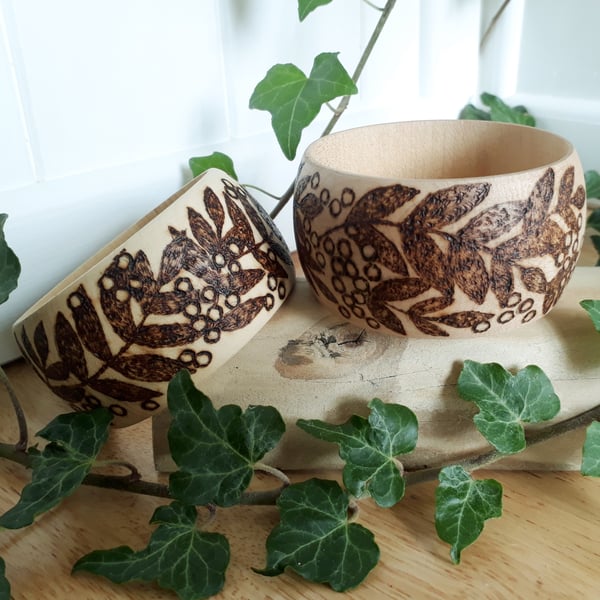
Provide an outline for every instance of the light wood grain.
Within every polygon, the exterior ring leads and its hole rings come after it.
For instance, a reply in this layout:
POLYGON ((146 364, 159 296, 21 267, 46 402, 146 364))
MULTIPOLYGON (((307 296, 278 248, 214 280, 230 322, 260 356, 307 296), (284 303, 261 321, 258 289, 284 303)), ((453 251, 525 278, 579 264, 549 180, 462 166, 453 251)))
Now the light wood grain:
MULTIPOLYGON (((420 466, 486 450, 485 441, 473 424, 474 405, 458 397, 456 383, 465 358, 485 363, 496 362, 515 371, 532 364, 538 365, 548 375, 561 401, 561 410, 555 420, 561 421, 591 408, 598 403, 596 391, 600 385, 599 338, 579 300, 600 297, 600 269, 582 266, 577 268, 555 308, 545 317, 501 335, 486 335, 463 339, 414 339, 388 336, 348 323, 318 303, 304 278, 298 277, 295 290, 276 316, 236 355, 209 377, 196 383, 216 406, 233 403, 243 406, 266 404, 276 407, 286 422, 286 432, 281 444, 268 457, 269 461, 286 469, 309 468, 339 468, 340 462, 335 445, 310 438, 295 425, 298 418, 319 419, 337 423, 345 422, 352 414, 368 415, 367 403, 374 397, 408 406, 417 416, 419 423, 419 440, 416 450, 403 458, 407 467, 420 466)), ((506 459, 503 465, 509 468, 577 469, 581 461, 582 434, 575 433, 506 459)), ((167 432, 170 421, 168 413, 164 412, 154 418, 155 459, 158 469, 169 470, 174 467, 168 449, 167 432)))
MULTIPOLYGON (((232 559, 225 590, 217 597, 221 600, 311 600, 348 597, 359 600, 413 598, 556 599, 594 599, 598 597, 600 548, 600 480, 586 479, 576 473, 514 472, 482 472, 483 477, 495 476, 504 486, 504 517, 487 523, 480 541, 464 551, 461 566, 451 565, 447 546, 436 537, 433 520, 435 484, 429 483, 408 488, 405 499, 393 509, 383 510, 368 502, 361 502, 360 522, 374 532, 382 553, 380 563, 362 586, 343 597, 324 586, 309 584, 290 572, 272 580, 253 573, 250 568, 264 566, 266 536, 278 520, 274 507, 238 507, 220 511, 211 529, 224 533, 231 542, 232 559)), ((153 510, 165 501, 121 492, 84 487, 57 509, 39 519, 34 526, 21 531, 0 531, 0 554, 5 560, 15 600, 125 600, 164 599, 176 597, 151 584, 114 585, 103 579, 85 574, 69 575, 72 564, 90 550, 127 544, 136 549, 143 547, 153 528, 147 524, 153 510)), ((139 466, 147 480, 160 479, 153 466, 150 424, 148 420, 130 428, 112 431, 105 457, 127 458, 139 466)), ((54 410, 49 400, 36 397, 37 382, 30 368, 19 361, 7 369, 24 403, 33 431, 41 427, 54 410)), ((15 504, 20 490, 29 481, 29 473, 19 465, 0 460, 0 512, 15 504)), ((0 440, 15 439, 15 424, 4 391, 0 395, 0 440)), ((337 471, 318 471, 317 476, 338 478, 337 471)), ((255 485, 265 487, 272 482, 263 476, 255 485)), ((307 477, 307 473, 294 473, 295 480, 307 477)))

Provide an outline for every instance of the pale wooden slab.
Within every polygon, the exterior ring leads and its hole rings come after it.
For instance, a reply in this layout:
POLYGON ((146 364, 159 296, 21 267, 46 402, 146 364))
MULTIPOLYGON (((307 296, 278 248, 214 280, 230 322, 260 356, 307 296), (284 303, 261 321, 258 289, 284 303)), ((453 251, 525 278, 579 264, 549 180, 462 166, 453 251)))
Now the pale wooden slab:
MULTIPOLYGON (((374 397, 408 406, 416 413, 420 423, 419 440, 416 451, 402 459, 406 466, 422 466, 443 458, 452 459, 487 447, 471 421, 476 407, 458 398, 456 383, 464 359, 499 363, 509 369, 520 369, 529 364, 539 365, 551 379, 562 403, 562 409, 556 420, 561 420, 598 404, 600 385, 600 338, 578 302, 586 298, 600 298, 600 272, 595 267, 577 267, 559 303, 546 317, 503 336, 462 339, 402 339, 385 336, 347 324, 317 303, 301 277, 293 294, 272 320, 237 355, 199 386, 218 406, 233 403, 246 407, 253 404, 272 404, 282 413, 288 428, 281 444, 268 458, 270 462, 287 469, 339 467, 336 447, 313 439, 296 427, 297 418, 317 418, 340 423, 353 414, 367 414, 367 403, 374 397)), ((502 462, 508 468, 579 469, 583 432, 577 432, 534 448, 502 462)), ((166 412, 154 418, 153 431, 156 469, 168 471, 174 467, 165 441, 170 418, 166 412)))

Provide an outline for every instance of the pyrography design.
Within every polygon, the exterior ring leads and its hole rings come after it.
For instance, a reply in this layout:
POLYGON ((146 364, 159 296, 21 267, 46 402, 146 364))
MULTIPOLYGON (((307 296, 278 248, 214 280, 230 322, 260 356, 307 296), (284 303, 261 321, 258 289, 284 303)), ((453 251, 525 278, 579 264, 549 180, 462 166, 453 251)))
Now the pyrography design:
POLYGON ((90 294, 81 284, 68 295, 64 312, 57 313, 52 324, 54 343, 50 344, 44 321, 39 321, 30 333, 23 326, 16 336, 22 351, 55 394, 69 402, 74 410, 88 410, 101 405, 106 406, 117 416, 125 417, 132 402, 146 411, 154 411, 160 406, 158 399, 165 392, 152 386, 152 382, 167 382, 182 368, 194 372, 211 364, 214 350, 227 334, 245 328, 262 310, 271 311, 277 299, 284 300, 291 286, 288 273, 292 263, 284 241, 257 204, 253 203, 243 188, 223 178, 222 199, 208 186, 203 195, 204 210, 200 212, 191 206, 186 207, 189 230, 169 226, 170 240, 163 250, 156 277, 145 251, 119 251, 98 279, 96 293, 90 294), (119 340, 117 344, 107 338, 103 322, 108 324, 119 340), (245 265, 245 258, 251 258, 254 269, 245 265))
POLYGON ((359 197, 350 187, 335 195, 321 184, 318 171, 298 178, 294 200, 296 240, 300 259, 312 287, 325 303, 334 306, 342 317, 363 323, 372 328, 404 335, 409 321, 420 333, 432 336, 448 336, 451 328, 469 328, 475 333, 484 333, 494 324, 503 325, 516 320, 526 323, 538 315, 547 313, 557 300, 572 272, 579 254, 579 233, 583 225, 584 189, 580 184, 574 191, 574 169, 571 165, 562 173, 555 202, 555 171, 549 167, 535 184, 528 197, 521 200, 500 202, 488 208, 477 208, 490 192, 492 184, 488 182, 463 183, 422 195, 420 190, 399 184, 373 189, 359 197), (453 310, 459 290, 477 306, 486 305, 482 310, 453 310), (546 270, 541 266, 545 260, 550 260, 554 268, 546 270), (489 293, 495 296, 496 302, 488 302, 489 293), (328 224, 319 226, 320 216, 328 224))

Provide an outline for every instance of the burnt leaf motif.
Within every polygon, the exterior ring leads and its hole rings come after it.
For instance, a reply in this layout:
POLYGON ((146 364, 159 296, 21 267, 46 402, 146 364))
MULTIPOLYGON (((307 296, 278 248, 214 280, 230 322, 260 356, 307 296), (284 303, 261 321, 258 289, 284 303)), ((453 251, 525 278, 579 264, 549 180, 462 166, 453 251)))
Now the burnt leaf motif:
POLYGON ((586 201, 586 195, 585 188, 581 185, 579 185, 576 190, 571 200, 572 204, 574 204, 577 208, 581 210, 584 206, 586 201))
POLYGON ((442 323, 455 328, 468 328, 473 327, 481 323, 487 322, 495 316, 493 313, 485 313, 478 311, 462 311, 438 317, 429 317, 430 320, 442 323))
POLYGON ((81 386, 72 386, 64 385, 54 386, 50 386, 50 388, 54 394, 67 401, 75 405, 85 399, 85 389, 81 386))
POLYGON ((337 304, 337 300, 335 296, 321 279, 312 273, 310 276, 310 278, 317 287, 319 292, 332 303, 337 304))
POLYGON ((452 240, 449 246, 449 250, 450 268, 456 285, 475 303, 479 304, 483 304, 489 288, 489 277, 485 263, 477 250, 470 245, 452 240))
POLYGON ((192 234, 201 248, 202 248, 210 255, 214 254, 217 250, 218 240, 213 230, 203 216, 191 207, 188 207, 188 220, 192 234))
POLYGON ((69 296, 69 305, 75 326, 80 339, 84 346, 94 355, 104 361, 107 361, 112 358, 112 354, 95 308, 92 303, 83 286, 81 284, 74 293, 69 296))
POLYGON ((543 270, 537 267, 520 267, 520 275, 524 285, 529 291, 542 294, 545 294, 547 289, 547 281, 543 270))
POLYGON ((183 251, 183 268, 189 272, 200 278, 204 277, 208 269, 209 256, 200 246, 187 239, 182 249, 183 251))
POLYGON ((438 190, 426 196, 412 212, 406 222, 409 227, 426 231, 446 226, 456 222, 483 201, 489 192, 490 184, 485 183, 477 184, 462 184, 438 190))
POLYGON ((564 172, 559 184, 557 209, 561 209, 570 205, 574 184, 574 167, 570 166, 564 172))
POLYGON ((420 317, 416 315, 410 314, 411 320, 417 329, 423 333, 427 335, 439 337, 447 337, 450 335, 446 331, 436 325, 431 318, 426 318, 420 317))
POLYGON ((224 239, 227 245, 233 241, 239 246, 240 250, 253 246, 255 242, 254 238, 254 234, 246 216, 242 210, 236 203, 236 202, 227 195, 225 195, 225 200, 228 212, 233 224, 233 228, 229 230, 224 239))
MULTIPOLYGON (((296 201, 301 197, 309 183, 313 175, 307 175, 299 179, 298 179, 295 185, 295 199, 296 201)), ((299 167, 302 168, 302 165, 299 167)))
POLYGON ((90 380, 89 386, 95 390, 107 396, 123 402, 143 402, 161 396, 161 392, 119 380, 108 378, 106 379, 100 379, 90 380))
POLYGON ((406 263, 396 245, 392 242, 372 225, 358 224, 354 224, 346 227, 346 232, 351 239, 359 246, 364 254, 366 248, 373 248, 373 259, 377 258, 382 264, 393 272, 400 275, 408 276, 408 269, 406 263))
POLYGON ((244 327, 250 323, 256 316, 267 304, 267 297, 261 296, 247 300, 228 312, 219 322, 218 326, 221 331, 234 331, 244 327))
POLYGON ((458 233, 458 237, 463 240, 472 241, 479 244, 486 244, 508 232, 522 220, 527 207, 527 201, 511 201, 497 204, 473 217, 458 233))
POLYGON ((524 233, 530 235, 534 236, 537 228, 545 221, 551 201, 554 194, 554 184, 555 176, 552 168, 548 168, 542 176, 536 183, 528 199, 528 207, 524 219, 524 233))
POLYGON ((197 290, 191 290, 186 292, 177 290, 177 291, 159 293, 152 297, 146 307, 147 314, 169 315, 180 314, 187 306, 199 303, 199 295, 197 290))
POLYGON ((20 344, 25 353, 32 362, 36 366, 43 372, 43 366, 37 353, 34 349, 24 327, 22 327, 20 333, 20 344))
POLYGON ((428 289, 429 285, 419 278, 403 278, 384 281, 373 288, 371 294, 372 301, 376 303, 396 301, 400 301, 416 297, 428 289))
POLYGON ((34 344, 42 364, 45 365, 47 361, 49 353, 49 349, 48 340, 44 326, 41 320, 36 327, 34 331, 33 338, 34 344))
POLYGON ((151 297, 158 292, 159 286, 154 277, 148 258, 144 252, 140 250, 136 254, 132 263, 129 285, 129 289, 133 297, 144 307, 151 297))
POLYGON ((59 356, 70 372, 77 376, 82 381, 86 379, 88 375, 88 370, 83 347, 77 333, 61 311, 57 315, 55 325, 55 332, 56 344, 59 356))
POLYGON ((48 379, 63 381, 69 379, 69 370, 66 364, 62 361, 56 361, 46 366, 45 373, 48 379))
POLYGON ((511 266, 503 261, 493 258, 491 265, 491 289, 496 296, 501 307, 506 307, 508 304, 510 296, 514 293, 514 279, 511 266))
POLYGON ((235 273, 229 274, 229 289, 241 296, 249 291, 263 279, 266 273, 261 269, 247 269, 235 273))
POLYGON ((181 361, 158 355, 145 354, 147 355, 140 355, 122 356, 119 360, 113 367, 120 373, 135 380, 153 382, 169 381, 177 372, 187 366, 181 361))
POLYGON ((136 329, 129 299, 129 267, 133 258, 124 251, 115 256, 98 283, 100 291, 100 298, 102 310, 116 333, 126 342, 131 342, 136 329))
POLYGON ((403 249, 406 257, 415 270, 421 277, 430 286, 442 292, 444 295, 452 293, 453 283, 450 270, 448 257, 437 245, 429 235, 421 233, 415 233, 411 238, 403 237, 403 249))
POLYGON ((216 195, 210 187, 207 187, 204 192, 204 204, 209 215, 214 222, 218 237, 221 238, 225 218, 225 214, 221 203, 216 195))
POLYGON ((137 331, 132 341, 140 345, 152 348, 159 348, 177 346, 192 342, 202 335, 202 331, 197 331, 191 325, 176 323, 169 323, 161 325, 155 324, 145 325, 141 326, 137 331))
POLYGON ((442 310, 450 306, 453 302, 453 298, 450 296, 437 296, 420 301, 414 304, 409 310, 410 317, 420 317, 427 314, 433 313, 439 310, 442 310))
POLYGON ((419 190, 401 185, 393 185, 395 186, 382 187, 371 190, 362 196, 350 212, 347 219, 347 223, 369 223, 384 219, 418 194, 419 190))
MULTIPOLYGON (((173 228, 169 228, 173 238, 164 249, 161 257, 161 261, 159 269, 158 284, 159 288, 176 278, 183 268, 187 268, 187 263, 190 259, 189 255, 190 253, 191 240, 187 237, 185 231, 179 231, 173 228)), ((206 254, 201 252, 199 248, 196 254, 200 255, 200 262, 202 262, 206 254)))
POLYGON ((395 313, 391 310, 383 303, 369 303, 369 308, 374 318, 380 323, 392 331, 402 335, 406 335, 406 331, 402 322, 395 313))
POLYGON ((267 270, 270 274, 278 278, 287 278, 288 276, 286 271, 280 263, 276 260, 272 260, 267 253, 259 249, 255 249, 252 253, 253 257, 260 263, 263 268, 267 270))
POLYGON ((301 213, 306 217, 310 218, 314 218, 320 214, 323 210, 324 206, 319 197, 311 192, 298 199, 296 204, 301 213))

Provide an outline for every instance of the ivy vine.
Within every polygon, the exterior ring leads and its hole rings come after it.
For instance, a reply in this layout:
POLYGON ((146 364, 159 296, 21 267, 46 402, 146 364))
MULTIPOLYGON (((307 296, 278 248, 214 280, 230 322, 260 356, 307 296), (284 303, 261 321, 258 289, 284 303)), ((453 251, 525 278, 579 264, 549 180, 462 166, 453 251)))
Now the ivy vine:
MULTIPOLYGON (((537 366, 527 366, 514 374, 498 364, 465 360, 457 382, 457 396, 479 407, 473 422, 489 444, 489 451, 452 464, 441 464, 413 471, 404 468, 401 457, 418 447, 418 420, 411 410, 392 399, 371 399, 367 418, 355 415, 342 424, 300 419, 297 424, 309 436, 337 444, 343 464, 343 486, 335 481, 314 478, 292 484, 283 472, 261 462, 267 452, 278 446, 286 427, 276 408, 258 405, 244 410, 232 404, 216 409, 208 397, 195 387, 187 370, 178 371, 169 383, 168 402, 172 420, 167 441, 176 467, 167 485, 147 482, 132 464, 128 476, 113 476, 97 473, 97 456, 110 436, 111 414, 105 409, 59 415, 37 434, 48 442, 42 451, 28 447, 27 427, 21 406, 3 369, 0 376, 15 410, 20 435, 17 444, 0 443, 0 457, 29 466, 32 475, 15 506, 0 516, 0 527, 11 529, 26 528, 86 484, 157 496, 166 500, 149 519, 156 526, 145 548, 136 551, 125 545, 94 551, 76 561, 73 571, 104 577, 114 582, 154 581, 184 600, 206 599, 224 589, 230 557, 229 542, 223 534, 207 530, 222 508, 239 504, 276 504, 281 519, 266 539, 264 567, 255 569, 257 576, 278 576, 291 569, 307 580, 326 584, 338 592, 356 588, 376 566, 381 554, 373 533, 360 523, 360 500, 371 497, 383 510, 401 502, 407 486, 438 479, 435 501, 435 528, 440 538, 449 545, 450 559, 458 564, 462 552, 482 534, 486 521, 502 514, 502 485, 496 480, 475 478, 474 471, 506 456, 579 427, 587 427, 581 470, 584 475, 600 477, 600 405, 572 418, 555 423, 561 404, 548 377, 537 366), (258 470, 274 474, 278 485, 262 493, 247 490, 258 470)), ((329 101, 341 98, 324 133, 332 130, 356 89, 358 79, 396 0, 386 1, 377 24, 354 73, 350 76, 334 52, 318 54, 308 75, 294 65, 274 65, 254 89, 249 106, 270 112, 275 135, 286 158, 294 159, 303 130, 329 101)), ((506 120, 534 126, 535 121, 524 107, 511 107, 488 93, 480 98, 489 111, 469 105, 460 117, 506 120)), ((5 302, 18 283, 20 263, 4 237, 5 214, 0 214, 0 303, 5 302)), ((189 160, 194 175, 215 165, 237 178, 232 159, 218 152, 189 160)), ((298 15, 301 21, 331 0, 298 0, 298 15)), ((600 333, 600 300, 586 299, 580 303, 600 333)), ((4 561, 0 556, 0 600, 9 600, 11 592, 4 561)), ((592 171, 585 175, 589 195, 600 194, 600 177, 592 171)), ((293 183, 271 214, 275 216, 292 195, 293 183)), ((600 232, 600 214, 595 212, 589 221, 600 232)))

